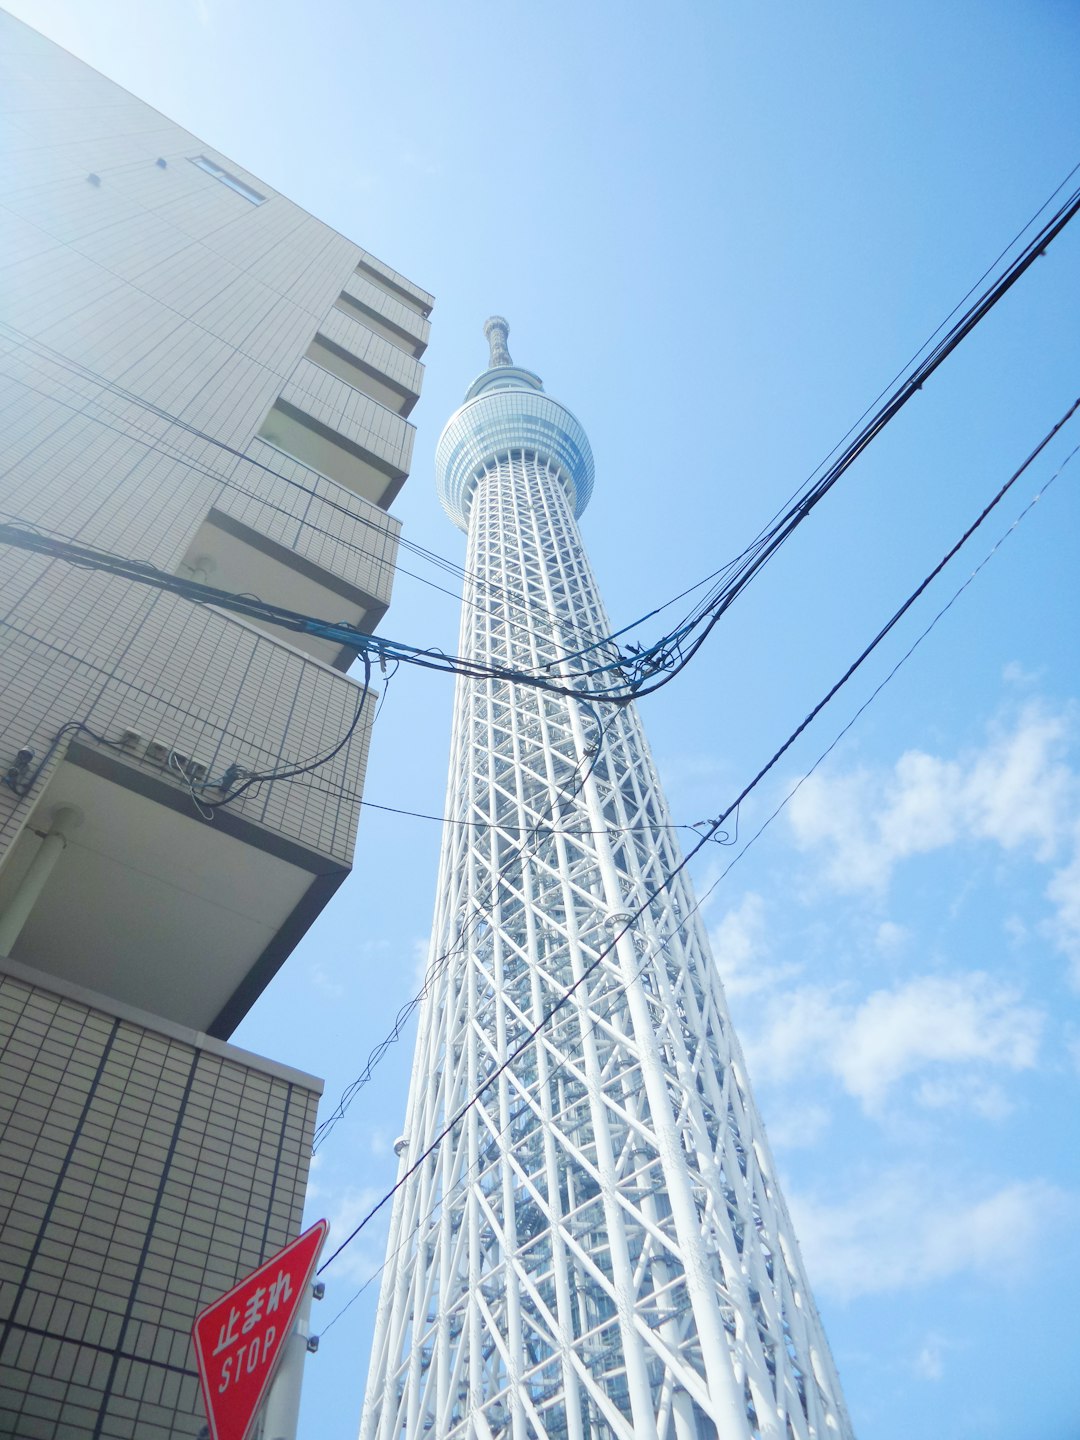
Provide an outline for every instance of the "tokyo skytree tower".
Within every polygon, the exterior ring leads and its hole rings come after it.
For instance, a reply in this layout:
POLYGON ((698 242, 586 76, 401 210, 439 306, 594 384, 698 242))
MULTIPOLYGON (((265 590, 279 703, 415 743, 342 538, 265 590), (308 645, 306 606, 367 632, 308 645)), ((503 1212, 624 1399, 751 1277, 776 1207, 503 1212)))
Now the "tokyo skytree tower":
MULTIPOLYGON (((460 678, 456 694, 445 827, 426 1001, 422 1010, 398 1174, 414 1168, 395 1198, 361 1433, 362 1440, 534 1437, 635 1440, 840 1440, 853 1434, 719 982, 635 708, 586 703, 523 685, 460 678)), ((438 493, 451 519, 469 536, 460 653, 586 689, 599 652, 578 653, 612 634, 575 523, 590 498, 594 465, 580 422, 509 356, 505 319, 487 321, 491 360, 443 431, 436 454, 438 493)))

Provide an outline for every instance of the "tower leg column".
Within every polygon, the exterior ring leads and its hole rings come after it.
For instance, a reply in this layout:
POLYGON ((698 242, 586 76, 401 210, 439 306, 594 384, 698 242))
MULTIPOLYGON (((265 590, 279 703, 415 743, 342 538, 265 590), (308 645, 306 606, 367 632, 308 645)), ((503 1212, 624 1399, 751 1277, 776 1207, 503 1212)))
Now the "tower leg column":
MULTIPOLYGON (((734 1371, 729 1343, 719 1315, 713 1286, 708 1276, 701 1247, 700 1224, 690 1191, 685 1162, 673 1133, 667 1075, 658 1055, 654 1026, 638 982, 639 961, 629 932, 617 938, 615 949, 626 990, 660 1157, 685 1268, 686 1279, 705 1366, 709 1392, 715 1404, 714 1418, 725 1435, 737 1436, 749 1433, 744 1397, 734 1371)), ((595 836, 596 852, 609 913, 620 913, 626 906, 611 851, 606 822, 593 779, 584 785, 584 799, 595 836)), ((572 727, 582 756, 586 749, 579 705, 569 704, 572 727)), ((780 1433, 775 1414, 758 1417, 762 1435, 779 1439, 780 1433)))

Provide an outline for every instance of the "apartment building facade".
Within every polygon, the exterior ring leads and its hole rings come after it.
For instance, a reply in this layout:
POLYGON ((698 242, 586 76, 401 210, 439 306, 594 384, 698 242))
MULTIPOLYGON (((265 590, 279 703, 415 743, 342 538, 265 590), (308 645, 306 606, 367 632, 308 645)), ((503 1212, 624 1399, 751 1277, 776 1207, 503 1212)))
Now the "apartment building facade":
MULTIPOLYGON (((197 1436, 203 1423, 187 1333, 196 1310, 296 1234, 320 1082, 232 1047, 228 1037, 350 870, 374 705, 365 684, 346 673, 357 652, 14 545, 0 546, 0 1213, 0 1433, 36 1438, 197 1436)), ((0 14, 0 99, 6 138, 0 161, 0 523, 137 560, 159 571, 373 630, 389 603, 400 526, 387 510, 409 471, 431 296, 232 162, 17 21, 0 14)))

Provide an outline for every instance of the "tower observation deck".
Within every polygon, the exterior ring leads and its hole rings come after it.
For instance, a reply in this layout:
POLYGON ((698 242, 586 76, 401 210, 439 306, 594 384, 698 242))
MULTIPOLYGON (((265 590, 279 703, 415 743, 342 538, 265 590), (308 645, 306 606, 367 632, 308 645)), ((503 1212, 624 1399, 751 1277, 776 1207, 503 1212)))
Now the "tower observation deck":
MULTIPOLYGON (((584 1440, 851 1440, 850 1425, 724 998, 636 709, 549 694, 530 686, 460 678, 456 695, 444 835, 431 954, 399 1165, 408 1177, 396 1195, 361 1432, 362 1440, 491 1440, 496 1437, 584 1440)), ((593 488, 594 458, 580 422, 509 356, 507 321, 495 316, 485 325, 491 360, 445 428, 436 449, 437 490, 449 517, 468 535, 461 654, 588 687, 588 658, 612 634, 576 526, 593 488)))

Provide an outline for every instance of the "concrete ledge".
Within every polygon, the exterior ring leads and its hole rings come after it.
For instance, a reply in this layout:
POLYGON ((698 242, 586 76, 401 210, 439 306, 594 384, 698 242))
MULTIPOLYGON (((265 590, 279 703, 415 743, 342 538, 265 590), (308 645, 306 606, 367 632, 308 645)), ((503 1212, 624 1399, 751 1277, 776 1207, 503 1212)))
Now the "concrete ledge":
POLYGON ((27 984, 121 1020, 134 1024, 190 1046, 321 1095, 325 1086, 322 1079, 242 1049, 227 1042, 188 1028, 50 974, 7 957, 0 957, 0 973, 27 984))

